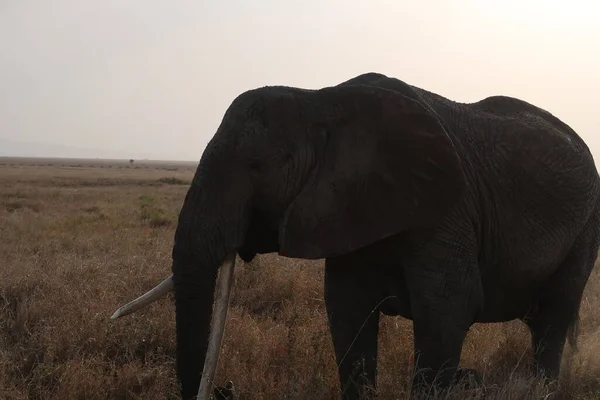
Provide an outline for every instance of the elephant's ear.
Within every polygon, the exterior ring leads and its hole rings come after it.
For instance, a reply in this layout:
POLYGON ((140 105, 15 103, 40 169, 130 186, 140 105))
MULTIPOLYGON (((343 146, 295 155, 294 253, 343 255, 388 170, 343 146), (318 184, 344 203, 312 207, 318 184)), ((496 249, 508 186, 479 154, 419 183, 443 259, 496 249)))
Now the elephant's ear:
POLYGON ((465 182, 460 159, 450 138, 435 116, 418 102, 394 91, 364 86, 337 86, 313 92, 309 101, 320 113, 327 140, 314 174, 286 211, 280 227, 280 254, 288 257, 314 259, 337 256, 357 249, 394 234, 410 229, 431 226, 440 221, 455 204, 463 193, 465 182))

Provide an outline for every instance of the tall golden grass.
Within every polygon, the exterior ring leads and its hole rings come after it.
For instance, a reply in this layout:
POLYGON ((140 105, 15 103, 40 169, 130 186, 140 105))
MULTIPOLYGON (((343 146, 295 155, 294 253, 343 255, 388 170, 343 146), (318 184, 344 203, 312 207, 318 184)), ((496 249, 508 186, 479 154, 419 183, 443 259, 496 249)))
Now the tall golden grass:
MULTIPOLYGON (((116 308, 154 286, 170 272, 170 254, 176 218, 196 166, 190 165, 107 163, 78 160, 0 160, 0 399, 177 399, 178 393, 174 371, 174 309, 171 296, 137 313, 115 321, 108 320, 116 308)), ((337 399, 337 372, 325 314, 322 289, 323 264, 264 255, 247 265, 239 261, 217 379, 220 384, 232 379, 240 399, 337 399)), ((581 314, 580 351, 573 356, 567 347, 559 386, 545 386, 530 375, 531 353, 528 332, 520 322, 473 326, 464 345, 462 365, 483 372, 485 388, 455 390, 448 399, 540 399, 552 396, 562 399, 600 399, 600 276, 596 270, 587 288, 581 314)), ((407 399, 412 365, 412 331, 410 321, 383 316, 379 347, 380 361, 377 396, 382 399, 407 399)))

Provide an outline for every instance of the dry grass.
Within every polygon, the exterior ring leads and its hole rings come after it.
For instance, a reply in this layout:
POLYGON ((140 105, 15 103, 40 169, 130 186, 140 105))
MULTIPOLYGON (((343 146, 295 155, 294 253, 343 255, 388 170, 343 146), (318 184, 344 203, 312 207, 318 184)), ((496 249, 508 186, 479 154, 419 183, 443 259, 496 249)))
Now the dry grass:
MULTIPOLYGON (((152 399, 178 398, 174 370, 174 308, 170 300, 161 301, 136 314, 113 322, 108 319, 116 308, 155 285, 169 273, 171 244, 176 218, 195 166, 182 164, 177 165, 113 163, 90 161, 0 159, 0 388, 0 399, 152 399)), ((250 265, 238 264, 224 347, 218 373, 218 382, 233 380, 240 396, 249 399, 323 399, 336 398, 337 376, 322 298, 322 263, 288 260, 271 255, 260 257, 250 265)), ((531 360, 528 333, 519 322, 472 327, 464 347, 462 365, 483 371, 486 390, 457 392, 448 397, 456 399, 541 399, 556 391, 558 398, 589 399, 600 398, 600 312, 600 277, 597 271, 589 284, 582 309, 581 351, 571 359, 565 357, 560 388, 548 388, 527 375, 531 360)), ((412 361, 412 324, 399 318, 383 317, 380 351, 379 399, 406 399, 412 361)))

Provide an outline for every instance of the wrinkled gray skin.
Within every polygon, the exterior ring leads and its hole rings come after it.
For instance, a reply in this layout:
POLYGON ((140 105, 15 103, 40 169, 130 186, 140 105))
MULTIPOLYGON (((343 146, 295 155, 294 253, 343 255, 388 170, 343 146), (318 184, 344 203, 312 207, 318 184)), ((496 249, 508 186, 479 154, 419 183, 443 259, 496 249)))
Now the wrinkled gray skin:
POLYGON ((217 269, 228 253, 237 252, 247 262, 258 253, 277 252, 284 256, 309 259, 325 258, 325 300, 344 398, 356 399, 365 385, 375 385, 379 312, 413 319, 417 370, 415 389, 434 383, 446 389, 455 375, 465 334, 473 323, 523 319, 531 330, 537 370, 556 379, 564 343, 577 319, 581 296, 597 256, 599 239, 599 178, 589 149, 573 130, 544 110, 517 99, 498 96, 470 104, 458 103, 383 75, 370 72, 336 86, 315 91, 286 87, 266 87, 245 92, 233 101, 215 135, 204 152, 180 214, 173 252, 177 337, 177 371, 184 398, 192 398, 197 391, 205 355, 217 269))

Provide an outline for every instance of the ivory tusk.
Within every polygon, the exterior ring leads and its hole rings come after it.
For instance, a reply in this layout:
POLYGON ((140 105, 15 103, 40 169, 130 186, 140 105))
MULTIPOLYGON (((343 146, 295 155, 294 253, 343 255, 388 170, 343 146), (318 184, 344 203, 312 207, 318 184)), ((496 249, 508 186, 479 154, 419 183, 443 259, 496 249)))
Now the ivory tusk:
POLYGON ((231 289, 233 281, 233 275, 236 257, 235 252, 227 257, 221 266, 219 276, 217 280, 217 298, 216 296, 212 318, 209 340, 202 377, 197 396, 197 400, 209 400, 210 392, 216 369, 225 327, 231 289))
POLYGON ((111 319, 115 319, 124 316, 144 307, 166 295, 169 291, 173 290, 174 284, 172 279, 172 275, 171 275, 155 287, 136 299, 119 308, 111 317, 111 319))

